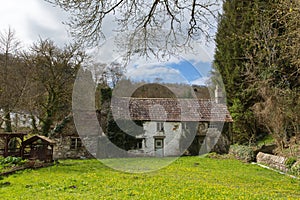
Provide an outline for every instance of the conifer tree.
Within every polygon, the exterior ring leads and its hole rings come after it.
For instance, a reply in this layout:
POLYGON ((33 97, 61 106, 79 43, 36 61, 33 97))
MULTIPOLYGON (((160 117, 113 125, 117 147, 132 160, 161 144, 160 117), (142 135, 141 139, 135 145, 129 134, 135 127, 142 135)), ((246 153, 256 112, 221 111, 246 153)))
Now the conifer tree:
POLYGON ((248 61, 246 55, 245 50, 248 44, 248 41, 244 39, 244 35, 248 34, 253 23, 253 9, 254 2, 244 0, 234 0, 230 1, 225 1, 223 5, 223 15, 221 15, 219 19, 218 30, 215 41, 216 41, 216 48, 214 60, 214 68, 219 71, 223 79, 227 95, 228 106, 234 119, 234 142, 247 142, 255 137, 257 128, 253 114, 250 109, 255 104, 255 92, 249 89, 248 85, 245 81, 246 71, 245 64, 248 61))

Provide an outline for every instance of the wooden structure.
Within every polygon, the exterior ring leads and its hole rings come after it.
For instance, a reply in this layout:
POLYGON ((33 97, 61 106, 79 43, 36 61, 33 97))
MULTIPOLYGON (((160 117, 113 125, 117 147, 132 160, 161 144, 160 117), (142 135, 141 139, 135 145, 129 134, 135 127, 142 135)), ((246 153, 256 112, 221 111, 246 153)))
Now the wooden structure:
POLYGON ((53 162, 53 149, 55 142, 52 140, 44 136, 37 135, 28 139, 22 143, 21 152, 21 156, 23 159, 27 159, 38 160, 46 162, 53 162))
POLYGON ((28 135, 26 134, 28 133, 11 132, 13 133, 3 132, 5 133, 0 133, 0 155, 4 157, 12 156, 19 157, 21 156, 21 146, 24 140, 24 136, 28 135))

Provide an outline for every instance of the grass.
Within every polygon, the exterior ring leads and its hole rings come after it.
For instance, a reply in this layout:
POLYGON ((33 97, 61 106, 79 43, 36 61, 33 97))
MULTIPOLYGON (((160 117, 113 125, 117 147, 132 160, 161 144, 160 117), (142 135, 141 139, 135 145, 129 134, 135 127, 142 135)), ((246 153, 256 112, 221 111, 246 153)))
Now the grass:
MULTIPOLYGON (((181 157, 170 165, 160 170, 147 173, 126 173, 114 170, 102 164, 96 160, 69 160, 61 161, 60 165, 36 170, 26 170, 7 177, 0 181, 0 193, 1 199, 93 199, 300 199, 300 181, 254 165, 242 163, 236 160, 224 159, 214 159, 195 157, 181 157)), ((114 165, 130 163, 129 167, 135 162, 140 166, 144 166, 148 165, 149 169, 165 159, 151 158, 145 158, 141 159, 124 159, 121 163, 114 159, 107 160, 106 162, 114 165)))

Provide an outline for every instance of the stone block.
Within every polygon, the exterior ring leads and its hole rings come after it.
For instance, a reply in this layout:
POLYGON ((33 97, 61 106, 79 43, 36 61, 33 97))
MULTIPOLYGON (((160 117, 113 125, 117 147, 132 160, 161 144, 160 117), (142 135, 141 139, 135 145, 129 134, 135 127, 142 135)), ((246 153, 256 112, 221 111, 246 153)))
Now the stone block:
POLYGON ((263 164, 275 169, 277 169, 281 171, 287 172, 288 170, 289 169, 285 166, 286 158, 281 156, 277 156, 260 152, 257 155, 257 163, 263 164))

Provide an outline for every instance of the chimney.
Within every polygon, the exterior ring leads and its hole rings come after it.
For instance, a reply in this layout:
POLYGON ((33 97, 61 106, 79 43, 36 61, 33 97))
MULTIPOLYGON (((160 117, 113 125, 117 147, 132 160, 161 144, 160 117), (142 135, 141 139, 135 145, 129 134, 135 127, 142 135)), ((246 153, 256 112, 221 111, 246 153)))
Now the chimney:
POLYGON ((219 104, 220 102, 221 104, 224 103, 224 98, 223 93, 221 87, 220 89, 218 85, 216 85, 215 92, 215 102, 219 104))

